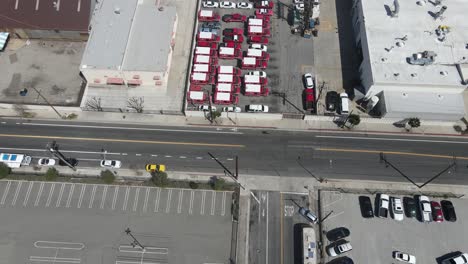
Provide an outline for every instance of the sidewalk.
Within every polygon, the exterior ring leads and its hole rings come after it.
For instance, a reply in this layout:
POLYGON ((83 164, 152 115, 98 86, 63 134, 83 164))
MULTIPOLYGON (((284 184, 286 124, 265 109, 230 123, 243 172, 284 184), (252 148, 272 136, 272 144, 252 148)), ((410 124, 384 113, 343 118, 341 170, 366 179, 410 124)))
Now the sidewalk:
MULTIPOLYGON (((112 123, 134 125, 188 126, 227 127, 236 128, 274 129, 285 130, 346 131, 351 130, 339 128, 333 121, 335 118, 326 116, 307 116, 306 120, 290 119, 283 119, 281 114, 252 114, 242 113, 238 114, 230 113, 230 116, 217 118, 215 123, 211 124, 203 115, 201 112, 189 112, 186 116, 182 115, 168 115, 107 112, 97 112, 81 111, 81 109, 76 107, 56 107, 60 114, 65 115, 76 114, 77 118, 66 121, 85 122, 112 123)), ((428 121, 421 120, 421 127, 415 128, 409 133, 403 128, 394 127, 393 123, 400 121, 396 119, 387 119, 361 118, 361 123, 350 131, 366 133, 390 133, 410 135, 429 135, 452 136, 460 136, 461 134, 454 129, 455 122, 428 121)), ((34 114, 34 118, 26 118, 29 120, 61 120, 55 112, 48 106, 25 106, 25 111, 34 114)), ((21 118, 17 110, 13 109, 11 105, 5 104, 0 104, 0 117, 17 117, 21 118)))

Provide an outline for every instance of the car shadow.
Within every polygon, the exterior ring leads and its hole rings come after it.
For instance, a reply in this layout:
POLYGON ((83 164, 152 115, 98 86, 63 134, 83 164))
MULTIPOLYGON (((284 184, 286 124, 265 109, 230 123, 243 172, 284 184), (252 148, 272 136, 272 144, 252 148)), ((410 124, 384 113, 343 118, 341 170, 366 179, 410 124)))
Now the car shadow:
POLYGON ((437 258, 436 259, 437 264, 442 264, 442 261, 446 259, 454 257, 463 253, 459 251, 453 251, 455 252, 451 252, 437 258))

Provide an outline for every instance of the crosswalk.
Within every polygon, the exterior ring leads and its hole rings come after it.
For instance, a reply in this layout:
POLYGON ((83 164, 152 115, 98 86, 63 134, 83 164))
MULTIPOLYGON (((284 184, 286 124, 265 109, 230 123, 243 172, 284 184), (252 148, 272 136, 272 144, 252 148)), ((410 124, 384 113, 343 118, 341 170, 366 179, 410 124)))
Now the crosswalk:
POLYGON ((110 185, 58 182, 17 181, 13 180, 1 180, 0 185, 0 207, 17 207, 68 208, 72 209, 105 210, 128 212, 200 215, 215 216, 229 216, 232 197, 232 192, 224 191, 201 190, 132 186, 110 185))

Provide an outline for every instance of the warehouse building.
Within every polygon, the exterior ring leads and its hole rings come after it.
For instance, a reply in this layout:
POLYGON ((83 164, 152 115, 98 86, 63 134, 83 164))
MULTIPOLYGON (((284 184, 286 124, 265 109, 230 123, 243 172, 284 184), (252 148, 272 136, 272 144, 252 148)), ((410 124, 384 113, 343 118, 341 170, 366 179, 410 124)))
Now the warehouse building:
POLYGON ((443 120, 457 121, 465 115, 463 95, 467 87, 468 79, 468 20, 465 16, 468 12, 468 6, 465 0, 452 0, 448 1, 434 0, 405 1, 391 0, 354 0, 352 11, 352 20, 359 61, 359 71, 362 85, 354 90, 357 101, 362 98, 367 104, 367 109, 381 116, 399 118, 417 117, 422 119, 443 120))

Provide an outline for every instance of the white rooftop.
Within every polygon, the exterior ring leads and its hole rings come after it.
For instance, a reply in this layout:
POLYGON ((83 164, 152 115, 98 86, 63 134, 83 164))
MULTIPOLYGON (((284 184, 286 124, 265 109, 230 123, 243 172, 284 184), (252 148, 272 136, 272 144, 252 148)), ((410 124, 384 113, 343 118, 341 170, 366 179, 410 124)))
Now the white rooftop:
POLYGON ((362 4, 368 45, 374 83, 394 83, 430 86, 461 86, 461 78, 454 64, 468 63, 468 21, 467 17, 468 11, 468 0, 443 0, 441 5, 437 6, 432 4, 433 0, 429 0, 423 5, 416 4, 417 0, 399 0, 400 10, 397 17, 392 18, 387 13, 385 5, 394 10, 393 0, 361 0, 362 4), (434 51, 437 55, 433 64, 424 66, 412 65, 407 62, 408 57, 423 51, 434 51), (450 31, 446 36, 446 40, 442 42, 437 40, 436 29, 441 25, 449 26, 450 31), (439 11, 443 5, 448 7, 439 20, 435 20, 431 14, 439 11), (402 44, 400 48, 397 43, 402 44))

